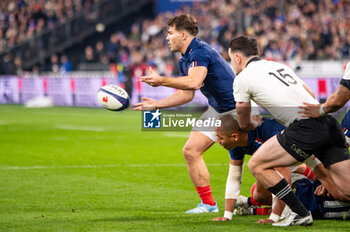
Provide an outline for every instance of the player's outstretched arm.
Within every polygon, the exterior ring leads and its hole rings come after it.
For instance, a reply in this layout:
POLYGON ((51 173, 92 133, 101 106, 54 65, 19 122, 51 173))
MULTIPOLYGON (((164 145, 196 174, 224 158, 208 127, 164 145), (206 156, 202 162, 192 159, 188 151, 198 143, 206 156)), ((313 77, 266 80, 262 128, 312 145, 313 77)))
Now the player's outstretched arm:
POLYGON ((157 109, 164 108, 172 107, 184 104, 192 100, 195 94, 194 91, 185 91, 181 90, 176 92, 167 98, 162 99, 157 101, 153 99, 149 98, 146 98, 142 97, 143 102, 141 102, 137 103, 133 109, 134 110, 142 111, 145 110, 153 110, 157 109))
POLYGON ((298 107, 303 110, 298 113, 304 114, 303 115, 303 117, 311 117, 315 118, 319 117, 324 114, 335 112, 341 108, 347 103, 350 98, 350 90, 346 87, 342 85, 339 85, 338 89, 330 95, 324 104, 314 104, 304 103, 304 106, 298 107))
POLYGON ((207 74, 207 68, 203 66, 197 66, 199 67, 194 67, 190 68, 188 72, 188 76, 176 77, 163 77, 161 76, 155 71, 150 67, 149 71, 150 73, 149 75, 142 77, 141 76, 141 81, 155 87, 158 86, 165 86, 183 90, 199 90, 207 74))

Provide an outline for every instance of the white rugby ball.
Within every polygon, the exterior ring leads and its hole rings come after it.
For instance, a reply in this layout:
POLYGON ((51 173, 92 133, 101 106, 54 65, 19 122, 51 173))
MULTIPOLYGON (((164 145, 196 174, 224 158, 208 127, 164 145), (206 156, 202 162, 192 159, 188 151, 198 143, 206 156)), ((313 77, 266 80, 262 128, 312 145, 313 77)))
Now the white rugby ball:
POLYGON ((109 110, 116 111, 120 111, 126 109, 129 105, 129 97, 126 91, 122 88, 118 86, 114 85, 106 85, 102 87, 98 90, 97 96, 99 101, 103 107, 109 110))

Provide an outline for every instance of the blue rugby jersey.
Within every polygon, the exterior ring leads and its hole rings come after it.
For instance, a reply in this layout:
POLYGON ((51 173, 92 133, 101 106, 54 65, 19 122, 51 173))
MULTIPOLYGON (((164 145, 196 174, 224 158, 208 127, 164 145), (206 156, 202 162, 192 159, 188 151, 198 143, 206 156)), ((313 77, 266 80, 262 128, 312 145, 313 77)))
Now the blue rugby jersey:
POLYGON ((206 43, 196 38, 194 38, 188 47, 185 53, 179 61, 179 69, 181 76, 187 76, 189 68, 193 67, 202 66, 206 67, 208 71, 207 75, 203 82, 202 86, 200 89, 203 94, 207 97, 209 105, 215 109, 219 114, 236 108, 236 103, 233 94, 233 83, 235 75, 231 67, 215 49, 206 43))
POLYGON ((276 121, 276 120, 269 118, 264 118, 262 124, 254 130, 252 131, 248 131, 248 146, 244 147, 237 147, 229 151, 230 155, 230 158, 234 160, 239 160, 243 159, 245 154, 251 155, 266 141, 270 138, 284 130, 286 128, 281 124, 276 121))
POLYGON ((341 123, 341 127, 343 131, 345 136, 350 137, 350 109, 346 114, 341 123))

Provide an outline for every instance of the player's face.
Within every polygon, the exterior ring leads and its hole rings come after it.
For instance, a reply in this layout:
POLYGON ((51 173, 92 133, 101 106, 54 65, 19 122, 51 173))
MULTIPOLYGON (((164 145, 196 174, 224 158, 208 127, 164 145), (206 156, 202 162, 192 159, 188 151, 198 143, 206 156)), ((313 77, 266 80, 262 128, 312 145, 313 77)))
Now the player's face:
POLYGON ((216 130, 216 142, 218 143, 224 148, 228 150, 230 150, 236 147, 237 145, 237 140, 232 136, 227 134, 220 130, 216 130))
POLYGON ((231 65, 235 73, 235 75, 238 75, 242 70, 239 64, 240 64, 240 55, 236 52, 231 52, 230 48, 228 53, 231 61, 231 65))
POLYGON ((178 52, 181 51, 182 45, 182 33, 176 30, 175 27, 168 27, 168 33, 166 39, 168 42, 168 44, 170 51, 174 52, 178 52))

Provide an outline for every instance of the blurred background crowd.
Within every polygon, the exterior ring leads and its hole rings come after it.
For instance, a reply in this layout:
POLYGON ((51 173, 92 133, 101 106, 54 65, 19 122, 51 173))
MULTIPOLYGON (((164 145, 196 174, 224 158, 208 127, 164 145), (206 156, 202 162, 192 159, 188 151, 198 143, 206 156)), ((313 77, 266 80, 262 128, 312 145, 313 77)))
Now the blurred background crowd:
MULTIPOLYGON (((177 75, 177 62, 181 55, 170 53, 165 39, 167 31, 167 20, 175 14, 186 13, 190 14, 197 18, 200 29, 199 38, 211 44, 228 60, 227 49, 228 42, 236 35, 243 34, 257 37, 261 54, 266 59, 282 61, 299 60, 337 60, 350 59, 350 0, 236 0, 196 1, 191 8, 185 5, 175 12, 168 12, 156 13, 151 9, 149 14, 145 7, 145 15, 136 18, 130 17, 130 25, 119 25, 105 29, 103 24, 93 21, 93 14, 109 14, 102 9, 101 5, 112 1, 96 0, 0 0, 0 53, 3 59, 0 70, 4 74, 16 74, 21 75, 27 70, 35 73, 48 72, 63 73, 75 70, 111 70, 117 72, 131 72, 133 76, 143 75, 147 65, 155 65, 160 73, 168 75, 177 75), (76 25, 74 18, 78 15, 82 15, 86 19, 91 19, 94 31, 84 38, 75 41, 73 36, 70 44, 58 49, 65 39, 57 39, 58 33, 53 33, 58 27, 70 23, 76 25), (22 45, 34 39, 38 40, 41 36, 49 37, 48 42, 35 45, 43 48, 55 38, 57 46, 45 49, 46 53, 36 60, 30 59, 37 54, 36 49, 29 53, 30 47, 22 45)), ((73 25, 71 31, 78 30, 85 27, 80 26, 75 30, 73 25)), ((85 20, 81 25, 86 25, 85 20)))

